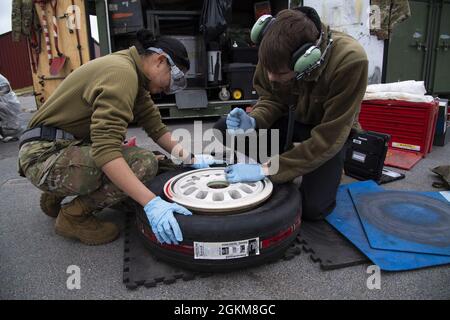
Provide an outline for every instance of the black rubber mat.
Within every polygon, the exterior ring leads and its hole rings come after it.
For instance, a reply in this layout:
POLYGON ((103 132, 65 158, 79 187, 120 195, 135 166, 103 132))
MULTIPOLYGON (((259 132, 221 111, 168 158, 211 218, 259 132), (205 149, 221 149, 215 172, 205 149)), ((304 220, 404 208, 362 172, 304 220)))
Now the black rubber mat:
MULTIPOLYGON (((123 281, 128 289, 135 289, 142 285, 147 288, 156 287, 158 284, 163 285, 169 285, 174 283, 178 280, 188 281, 211 276, 215 274, 207 273, 197 273, 177 268, 164 262, 158 260, 153 256, 150 253, 143 243, 139 236, 138 231, 135 225, 135 219, 134 214, 128 214, 127 216, 125 229, 124 260, 123 281)), ((287 250, 282 260, 290 260, 301 253, 301 245, 296 241, 287 250)))
POLYGON ((323 270, 331 270, 363 264, 371 262, 363 253, 362 253, 349 241, 344 237, 327 222, 326 221, 310 222, 303 221, 301 226, 299 235, 297 238, 300 244, 302 244, 304 251, 311 254, 310 256, 313 261, 318 262, 323 270))

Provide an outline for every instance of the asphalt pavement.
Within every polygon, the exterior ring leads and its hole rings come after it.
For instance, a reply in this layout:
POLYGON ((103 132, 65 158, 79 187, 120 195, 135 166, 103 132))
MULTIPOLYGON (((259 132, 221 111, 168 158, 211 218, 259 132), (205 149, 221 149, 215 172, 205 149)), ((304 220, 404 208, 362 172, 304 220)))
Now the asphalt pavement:
MULTIPOLYGON (((58 236, 54 233, 54 220, 44 215, 38 205, 40 192, 25 179, 17 175, 17 142, 0 143, 0 299, 194 299, 204 300, 215 299, 381 299, 450 299, 450 266, 443 266, 414 271, 395 273, 381 272, 381 290, 370 290, 367 286, 367 264, 333 271, 322 271, 318 265, 312 261, 306 252, 293 259, 229 274, 221 274, 189 281, 178 281, 171 285, 159 285, 155 288, 140 288, 132 291, 127 289, 122 281, 124 239, 123 232, 118 240, 107 245, 90 247, 58 236), (67 283, 69 276, 67 270, 71 265, 79 266, 81 273, 80 289, 68 290, 67 283)), ((438 165, 450 164, 450 144, 445 147, 435 147, 432 153, 406 174, 406 179, 386 185, 385 189, 400 190, 431 191, 434 176, 428 169, 438 165)), ((140 128, 130 128, 128 137, 137 136, 138 145, 155 150, 155 145, 140 128)), ((100 214, 102 218, 115 222, 124 230, 124 215, 117 211, 108 209, 100 214)), ((193 132, 192 121, 170 122, 170 129, 185 128, 193 132)), ((204 129, 212 127, 213 119, 203 123, 204 129)))

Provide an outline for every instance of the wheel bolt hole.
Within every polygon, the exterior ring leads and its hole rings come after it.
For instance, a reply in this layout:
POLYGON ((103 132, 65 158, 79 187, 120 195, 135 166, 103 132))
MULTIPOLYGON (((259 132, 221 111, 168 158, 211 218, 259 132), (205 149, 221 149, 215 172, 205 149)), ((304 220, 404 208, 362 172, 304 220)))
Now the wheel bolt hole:
POLYGON ((228 187, 229 187, 229 183, 226 181, 213 181, 208 183, 207 182, 207 186, 212 189, 224 189, 228 187))

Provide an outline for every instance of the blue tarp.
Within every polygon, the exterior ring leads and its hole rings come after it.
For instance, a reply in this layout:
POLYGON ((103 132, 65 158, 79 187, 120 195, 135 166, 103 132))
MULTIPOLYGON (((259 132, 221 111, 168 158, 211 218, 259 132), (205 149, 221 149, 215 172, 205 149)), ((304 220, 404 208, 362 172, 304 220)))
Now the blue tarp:
POLYGON ((381 191, 385 190, 372 181, 366 181, 347 185, 340 186, 337 196, 337 204, 335 210, 327 217, 327 221, 347 238, 375 264, 385 271, 404 271, 440 265, 450 264, 450 257, 441 255, 414 253, 389 250, 385 250, 375 249, 371 247, 350 195, 349 188, 357 188, 364 189, 366 192, 381 191))

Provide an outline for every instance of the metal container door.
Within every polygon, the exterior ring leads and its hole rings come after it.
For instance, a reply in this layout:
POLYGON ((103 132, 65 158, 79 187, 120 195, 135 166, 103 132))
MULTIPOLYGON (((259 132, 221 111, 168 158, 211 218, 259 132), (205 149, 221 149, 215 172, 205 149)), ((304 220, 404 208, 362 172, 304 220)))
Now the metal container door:
POLYGON ((438 25, 435 42, 435 57, 433 78, 433 93, 436 94, 450 93, 450 19, 449 21, 450 13, 450 1, 442 1, 440 5, 440 9, 438 25))
POLYGON ((426 68, 429 51, 429 27, 431 20, 431 4, 427 1, 410 1, 411 13, 411 17, 405 21, 396 26, 389 40, 388 58, 386 72, 386 82, 394 82, 408 80, 426 80, 426 68))

